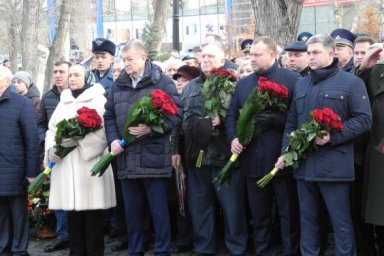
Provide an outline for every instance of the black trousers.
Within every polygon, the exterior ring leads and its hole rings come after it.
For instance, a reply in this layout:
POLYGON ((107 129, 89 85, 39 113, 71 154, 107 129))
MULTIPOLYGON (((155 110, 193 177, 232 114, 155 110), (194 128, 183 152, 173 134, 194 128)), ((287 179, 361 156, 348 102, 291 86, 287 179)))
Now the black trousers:
POLYGON ((27 210, 27 195, 21 195, 17 196, 0 196, 0 255, 6 255, 9 253, 15 255, 28 255, 27 251, 29 235, 29 224, 27 210))
POLYGON ((100 256, 104 255, 104 250, 103 223, 103 217, 102 210, 89 210, 85 211, 68 211, 69 242, 70 251, 69 255, 74 256, 100 256))
POLYGON ((355 180, 351 184, 350 198, 351 210, 351 214, 354 226, 356 238, 357 251, 358 255, 371 256, 375 256, 376 254, 375 244, 374 229, 374 225, 366 223, 361 215, 362 207, 363 209, 362 203, 364 170, 363 166, 355 165, 355 180))

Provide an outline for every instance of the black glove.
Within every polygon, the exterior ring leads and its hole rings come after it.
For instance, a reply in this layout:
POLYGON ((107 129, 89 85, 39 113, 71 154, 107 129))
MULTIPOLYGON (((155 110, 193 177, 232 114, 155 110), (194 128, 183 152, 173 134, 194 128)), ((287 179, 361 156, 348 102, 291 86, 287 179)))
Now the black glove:
POLYGON ((271 111, 267 111, 260 113, 256 118, 256 122, 261 128, 265 130, 273 126, 275 122, 275 120, 276 114, 271 111))

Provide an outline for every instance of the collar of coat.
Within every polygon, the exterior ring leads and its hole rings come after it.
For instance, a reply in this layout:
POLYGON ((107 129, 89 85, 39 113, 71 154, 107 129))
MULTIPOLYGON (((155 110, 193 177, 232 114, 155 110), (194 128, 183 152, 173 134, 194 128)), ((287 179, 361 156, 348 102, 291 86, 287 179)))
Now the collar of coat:
POLYGON ((68 103, 76 101, 79 102, 86 102, 91 100, 101 94, 104 94, 105 90, 101 84, 97 83, 95 83, 95 84, 87 89, 83 92, 76 98, 72 95, 72 91, 69 88, 64 90, 61 95, 60 101, 64 103, 68 103))
MULTIPOLYGON (((157 83, 161 78, 162 71, 161 70, 158 66, 152 63, 148 60, 145 63, 144 74, 143 72, 143 77, 139 82, 135 88, 142 88, 148 86, 148 85, 157 83)), ((117 78, 116 83, 119 86, 128 86, 133 88, 132 83, 132 81, 130 75, 126 73, 125 69, 122 74, 117 78)))
POLYGON ((100 77, 100 71, 98 69, 94 69, 92 72, 94 73, 96 80, 96 82, 98 82, 104 79, 105 78, 109 78, 107 79, 113 80, 113 64, 111 64, 111 65, 107 72, 106 71, 103 77, 100 77))
POLYGON ((3 93, 0 97, 0 102, 3 102, 11 98, 11 93, 13 93, 11 87, 12 86, 8 86, 8 87, 3 93))
POLYGON ((339 70, 338 63, 338 59, 336 58, 334 58, 333 62, 329 66, 319 69, 314 69, 316 70, 310 69, 310 76, 312 77, 314 85, 336 74, 339 70))
POLYGON ((258 73, 255 74, 259 77, 263 76, 261 77, 267 77, 267 78, 272 74, 275 72, 278 67, 278 62, 276 59, 275 61, 272 65, 271 67, 270 67, 266 70, 262 72, 258 73))

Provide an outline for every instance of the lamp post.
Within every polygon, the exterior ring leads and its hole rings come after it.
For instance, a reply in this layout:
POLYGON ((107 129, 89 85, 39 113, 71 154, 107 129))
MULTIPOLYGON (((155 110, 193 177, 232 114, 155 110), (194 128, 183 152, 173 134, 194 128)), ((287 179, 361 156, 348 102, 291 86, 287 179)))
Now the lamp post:
POLYGON ((174 50, 178 51, 180 50, 179 29, 179 21, 180 17, 179 12, 179 0, 173 0, 173 36, 172 45, 174 50))

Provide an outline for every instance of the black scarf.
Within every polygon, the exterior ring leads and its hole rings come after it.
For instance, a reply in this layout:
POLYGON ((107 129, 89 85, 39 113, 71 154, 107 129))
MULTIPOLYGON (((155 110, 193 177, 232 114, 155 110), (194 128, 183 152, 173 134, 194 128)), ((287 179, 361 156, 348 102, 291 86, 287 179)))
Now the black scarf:
POLYGON ((314 69, 316 70, 310 69, 310 75, 312 78, 314 84, 318 84, 320 82, 326 79, 331 76, 335 75, 339 70, 338 63, 338 59, 336 58, 335 57, 333 61, 329 66, 319 69, 314 69))

